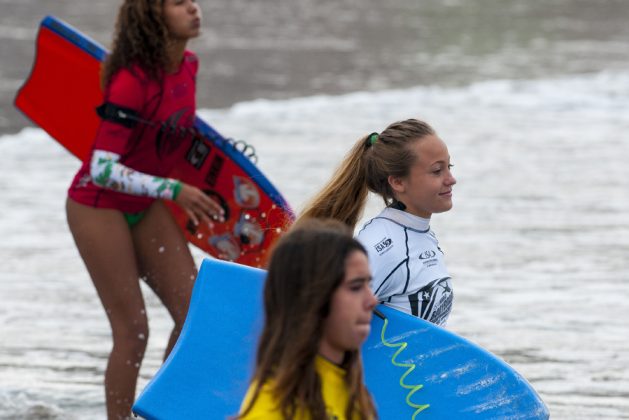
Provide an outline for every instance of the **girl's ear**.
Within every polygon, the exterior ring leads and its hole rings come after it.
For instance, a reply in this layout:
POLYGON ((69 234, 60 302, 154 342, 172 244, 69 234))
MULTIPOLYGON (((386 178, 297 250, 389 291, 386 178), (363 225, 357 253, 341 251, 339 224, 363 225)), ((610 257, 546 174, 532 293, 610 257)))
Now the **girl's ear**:
POLYGON ((405 189, 405 184, 403 178, 397 177, 390 175, 387 179, 388 182, 393 191, 397 193, 404 193, 406 188, 405 189))

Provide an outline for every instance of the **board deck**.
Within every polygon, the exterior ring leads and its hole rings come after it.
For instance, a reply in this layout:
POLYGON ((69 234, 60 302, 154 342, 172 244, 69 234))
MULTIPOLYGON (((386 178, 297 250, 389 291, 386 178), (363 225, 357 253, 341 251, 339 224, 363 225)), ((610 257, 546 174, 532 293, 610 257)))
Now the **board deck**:
MULTIPOLYGON (((366 383, 375 400, 380 418, 385 420, 408 419, 520 419, 540 420, 549 418, 548 409, 528 382, 504 361, 466 339, 428 322, 380 305, 377 309, 386 317, 387 325, 382 339, 384 320, 374 315, 371 334, 363 346, 363 355, 366 383)), ((253 370, 257 338, 263 323, 262 293, 265 271, 227 262, 206 259, 203 263, 193 291, 189 312, 180 337, 169 357, 140 395, 133 408, 134 412, 149 420, 225 419, 237 414, 253 370)))
MULTIPOLYGON (((194 125, 201 134, 187 148, 170 176, 196 186, 221 202, 226 212, 227 222, 193 225, 185 213, 174 203, 168 202, 170 209, 190 242, 213 256, 253 266, 262 266, 268 249, 274 241, 295 218, 288 203, 237 144, 223 136, 197 116, 194 125)), ((15 106, 79 159, 84 160, 89 156, 97 128, 100 122, 95 110, 104 100, 99 79, 100 65, 108 53, 103 47, 64 22, 51 15, 41 21, 36 43, 36 57, 31 73, 16 96, 15 106)))

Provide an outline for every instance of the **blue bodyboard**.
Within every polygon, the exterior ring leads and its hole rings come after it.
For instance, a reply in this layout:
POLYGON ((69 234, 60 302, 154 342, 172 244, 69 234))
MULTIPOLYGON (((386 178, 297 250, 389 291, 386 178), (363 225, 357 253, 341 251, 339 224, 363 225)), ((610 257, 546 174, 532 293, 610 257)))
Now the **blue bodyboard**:
MULTIPOLYGON (((548 409, 528 382, 510 366, 496 356, 467 340, 433 324, 379 304, 378 311, 387 319, 373 316, 371 333, 363 348, 366 384, 374 398, 380 419, 548 419, 548 409)), ((257 341, 263 322, 262 293, 265 271, 229 262, 207 259, 203 263, 193 291, 189 313, 179 340, 168 358, 140 395, 133 408, 135 413, 149 420, 208 419, 225 419, 237 414, 253 371, 257 341)))

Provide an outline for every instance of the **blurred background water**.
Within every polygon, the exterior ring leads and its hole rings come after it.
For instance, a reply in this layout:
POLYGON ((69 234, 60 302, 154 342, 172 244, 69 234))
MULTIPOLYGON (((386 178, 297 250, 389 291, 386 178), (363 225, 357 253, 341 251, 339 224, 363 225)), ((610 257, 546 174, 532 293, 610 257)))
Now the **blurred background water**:
MULTIPOLYGON (((200 3, 205 16, 205 33, 191 45, 202 60, 198 89, 200 114, 224 134, 250 141, 258 151, 260 167, 297 210, 319 188, 357 138, 402 118, 419 117, 430 122, 449 146, 455 168, 454 210, 432 217, 454 279, 456 299, 449 327, 504 358, 530 381, 548 405, 553 419, 629 419, 629 169, 624 161, 629 154, 629 2, 622 0, 391 0, 386 2, 349 0, 218 0, 200 3)), ((3 159, 0 191, 0 419, 55 419, 104 418, 102 377, 110 344, 108 323, 67 229, 64 211, 65 190, 80 163, 12 108, 12 99, 31 68, 37 24, 45 14, 54 14, 108 46, 118 2, 63 0, 0 1, 0 155, 3 159)), ((167 314, 147 289, 152 330, 139 390, 159 367, 170 324, 167 314)), ((379 210, 380 202, 371 200, 364 217, 371 217, 379 210)))

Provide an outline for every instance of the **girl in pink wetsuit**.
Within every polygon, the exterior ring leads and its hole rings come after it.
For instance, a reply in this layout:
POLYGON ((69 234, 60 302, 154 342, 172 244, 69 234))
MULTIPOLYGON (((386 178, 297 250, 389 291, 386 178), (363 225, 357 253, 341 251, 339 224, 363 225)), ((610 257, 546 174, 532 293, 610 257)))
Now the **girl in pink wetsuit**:
POLYGON ((106 404, 108 419, 127 419, 135 396, 137 377, 148 339, 148 322, 139 280, 143 278, 164 304, 175 322, 166 351, 167 356, 176 341, 185 319, 197 270, 184 236, 164 204, 165 199, 175 201, 195 223, 224 218, 221 206, 197 188, 167 177, 174 164, 176 155, 189 147, 195 111, 195 77, 198 66, 197 57, 186 49, 187 42, 200 34, 201 11, 194 0, 125 0, 119 10, 112 51, 103 65, 102 77, 105 103, 98 109, 102 120, 95 139, 92 152, 75 177, 69 190, 66 208, 69 226, 111 324, 113 344, 105 373, 106 404))

